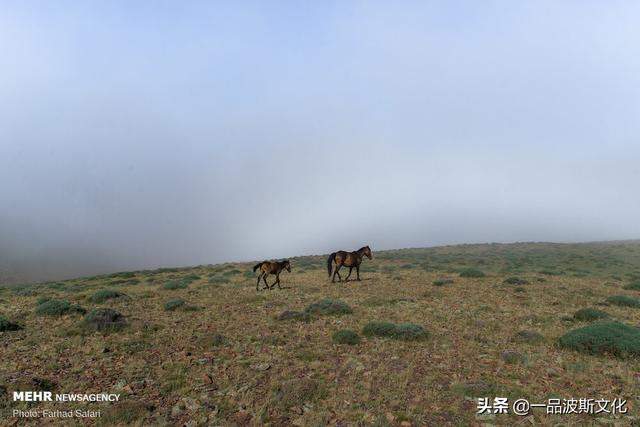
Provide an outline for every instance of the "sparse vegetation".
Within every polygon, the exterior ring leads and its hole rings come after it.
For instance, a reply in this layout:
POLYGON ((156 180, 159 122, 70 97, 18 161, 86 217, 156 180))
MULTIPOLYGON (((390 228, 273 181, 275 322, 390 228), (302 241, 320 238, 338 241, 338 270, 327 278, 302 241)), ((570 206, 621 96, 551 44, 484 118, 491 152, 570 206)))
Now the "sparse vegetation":
POLYGON ((126 296, 124 293, 110 289, 103 289, 96 292, 90 297, 90 301, 94 303, 98 303, 99 304, 111 299, 121 298, 126 296))
POLYGON ((568 332, 559 339, 560 346, 588 354, 610 354, 617 357, 640 356, 640 329, 626 325, 622 323, 613 321, 614 322, 602 322, 596 323, 568 332))
POLYGON ((339 300, 335 300, 327 298, 310 305, 305 309, 305 312, 312 315, 337 315, 350 314, 354 311, 347 304, 339 300))
POLYGON ((312 318, 308 312, 303 312, 287 310, 278 315, 277 320, 283 321, 284 320, 295 320, 308 322, 312 318))
POLYGON ((522 330, 517 333, 515 339, 521 342, 532 344, 538 343, 544 340, 544 337, 539 333, 535 331, 527 330, 522 330))

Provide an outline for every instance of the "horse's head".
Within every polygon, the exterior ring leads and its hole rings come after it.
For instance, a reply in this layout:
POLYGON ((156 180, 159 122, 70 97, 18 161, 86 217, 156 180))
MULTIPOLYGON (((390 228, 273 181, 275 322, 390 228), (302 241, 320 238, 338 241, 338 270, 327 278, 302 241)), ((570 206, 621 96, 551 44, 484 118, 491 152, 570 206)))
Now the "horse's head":
POLYGON ((371 250, 369 246, 365 246, 364 249, 364 255, 368 257, 371 261, 372 257, 372 253, 371 250))
POLYGON ((282 264, 283 268, 284 268, 289 272, 291 272, 291 264, 289 260, 284 260, 282 264))

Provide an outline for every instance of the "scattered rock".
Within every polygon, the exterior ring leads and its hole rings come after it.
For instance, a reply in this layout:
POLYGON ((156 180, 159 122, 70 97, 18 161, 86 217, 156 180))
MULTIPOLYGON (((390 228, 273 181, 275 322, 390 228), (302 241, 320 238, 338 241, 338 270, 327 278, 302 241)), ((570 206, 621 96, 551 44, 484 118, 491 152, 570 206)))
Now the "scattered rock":
POLYGON ((86 325, 93 329, 101 331, 108 330, 116 330, 120 329, 126 325, 126 321, 124 316, 118 312, 109 308, 98 308, 93 310, 86 315, 84 320, 86 325))
POLYGON ((249 367, 252 369, 258 371, 265 371, 271 368, 271 365, 268 363, 257 363, 259 364, 254 364, 249 367))

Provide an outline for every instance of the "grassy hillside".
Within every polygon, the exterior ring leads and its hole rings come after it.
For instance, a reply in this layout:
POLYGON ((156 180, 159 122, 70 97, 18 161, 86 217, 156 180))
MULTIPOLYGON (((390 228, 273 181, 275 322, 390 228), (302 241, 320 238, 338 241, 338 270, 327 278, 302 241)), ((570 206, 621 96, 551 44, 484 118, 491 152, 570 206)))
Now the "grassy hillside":
MULTIPOLYGON (((543 243, 468 245, 375 252, 373 261, 364 260, 362 282, 328 283, 325 256, 292 258, 293 273, 280 276, 286 289, 256 292, 253 262, 133 272, 35 285, 0 287, 0 326, 8 325, 0 335, 0 394, 40 388, 60 392, 116 392, 122 395, 119 404, 75 404, 80 408, 102 409, 98 424, 178 424, 193 421, 197 425, 320 425, 329 424, 420 425, 498 424, 511 425, 524 419, 513 415, 476 416, 476 397, 526 398, 538 404, 550 398, 626 398, 627 416, 546 415, 543 409, 534 409, 528 422, 552 425, 559 423, 577 425, 600 422, 638 423, 635 396, 639 395, 640 307, 640 241, 564 245, 543 243)), ((0 399, 4 417, 13 409, 28 407, 0 399)), ((60 409, 60 404, 42 404, 34 407, 60 409)))

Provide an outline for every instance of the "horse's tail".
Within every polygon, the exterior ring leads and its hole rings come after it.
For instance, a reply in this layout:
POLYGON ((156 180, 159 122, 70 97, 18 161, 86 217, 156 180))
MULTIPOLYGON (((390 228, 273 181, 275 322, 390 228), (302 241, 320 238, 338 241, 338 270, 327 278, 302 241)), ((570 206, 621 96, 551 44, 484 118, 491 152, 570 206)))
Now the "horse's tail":
POLYGON ((254 272, 259 268, 261 267, 264 262, 261 262, 257 264, 253 267, 253 272, 254 272))
POLYGON ((335 259, 336 254, 335 252, 331 254, 330 254, 328 258, 327 263, 328 275, 331 276, 332 270, 332 264, 335 259))

